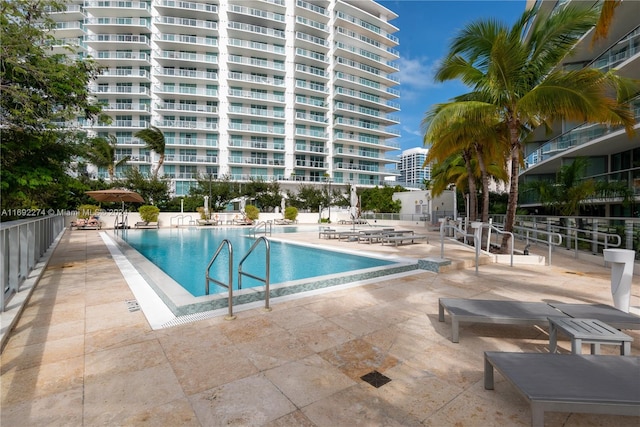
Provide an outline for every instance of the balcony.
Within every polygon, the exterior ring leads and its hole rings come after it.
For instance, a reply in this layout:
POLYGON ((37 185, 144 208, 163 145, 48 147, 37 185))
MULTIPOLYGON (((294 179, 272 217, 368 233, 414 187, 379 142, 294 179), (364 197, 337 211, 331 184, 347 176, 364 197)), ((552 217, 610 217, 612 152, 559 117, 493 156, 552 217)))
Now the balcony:
POLYGON ((155 6, 162 14, 166 14, 170 13, 175 16, 185 17, 192 16, 201 16, 202 14, 214 16, 218 13, 218 7, 215 5, 189 1, 163 0, 159 0, 155 6))
POLYGON ((93 0, 84 0, 84 9, 96 17, 146 17, 150 16, 150 5, 148 2, 136 1, 123 1, 93 0))
POLYGON ((327 163, 322 161, 300 160, 296 160, 295 165, 297 167, 309 168, 314 169, 325 169, 329 166, 328 165, 327 163))
POLYGON ((218 161, 217 156, 190 155, 180 155, 170 154, 165 156, 165 163, 193 163, 197 164, 212 163, 217 163, 218 161))
MULTIPOLYGON (((620 126, 612 127, 596 124, 583 124, 547 142, 525 158, 525 169, 533 166, 541 162, 556 156, 567 150, 590 142, 603 136, 622 129, 620 126)), ((636 124, 640 121, 640 98, 636 98, 632 103, 636 124)))
POLYGON ((141 95, 150 96, 150 92, 148 88, 141 86, 104 86, 101 85, 97 86, 90 86, 89 89, 92 93, 101 95, 104 94, 113 94, 120 95, 124 94, 131 95, 141 95))
POLYGON ((327 139, 329 135, 329 134, 323 131, 301 128, 296 128, 295 133, 296 136, 308 137, 313 138, 327 139))
POLYGON ((146 49, 150 47, 150 39, 144 35, 112 34, 97 34, 93 35, 85 36, 84 41, 90 46, 98 50, 102 47, 106 46, 124 50, 125 49, 146 49))
POLYGON ((142 112, 150 112, 150 107, 148 104, 136 103, 110 103, 102 106, 103 111, 121 111, 142 112))
POLYGON ((302 95, 296 94, 295 102, 302 105, 309 106, 317 108, 328 108, 328 104, 327 104, 325 99, 317 99, 309 97, 302 95))
POLYGON ((229 57, 228 62, 232 64, 236 64, 243 65, 247 66, 248 71, 249 70, 256 67, 278 71, 282 71, 286 68, 284 62, 278 62, 255 58, 248 57, 237 55, 230 54, 229 57))
POLYGON ((328 78, 328 74, 324 68, 317 67, 301 64, 296 63, 295 65, 296 77, 299 76, 299 73, 303 73, 307 75, 311 76, 315 78, 328 78))
POLYGON ((147 155, 128 155, 118 154, 114 156, 115 163, 116 162, 118 162, 128 157, 127 162, 134 163, 151 163, 151 156, 147 155))
POLYGON ((311 82, 307 82, 303 80, 296 80, 295 85, 296 89, 302 89, 303 91, 307 91, 313 94, 314 93, 320 95, 326 95, 328 92, 328 88, 323 84, 315 83, 311 82))
POLYGON ((362 20, 340 11, 337 11, 336 16, 338 19, 345 23, 344 27, 348 28, 355 31, 362 31, 362 29, 366 29, 366 36, 384 43, 393 43, 394 45, 398 45, 399 41, 397 37, 385 31, 379 27, 368 22, 362 20))
POLYGON ((177 61, 187 66, 209 65, 218 63, 218 57, 214 54, 202 54, 187 52, 166 50, 156 51, 158 61, 167 65, 172 65, 177 61))
POLYGON ((230 38, 227 45, 229 49, 230 54, 236 54, 241 57, 248 50, 253 50, 262 57, 270 59, 283 59, 286 53, 284 47, 266 43, 234 38, 230 38))
POLYGON ((324 64, 328 64, 328 60, 325 54, 318 52, 297 47, 295 51, 296 56, 298 61, 302 60, 306 60, 312 63, 318 62, 324 64))
POLYGON ((126 80, 130 80, 133 78, 138 78, 146 81, 150 81, 150 74, 147 70, 141 69, 125 69, 109 68, 107 69, 102 69, 101 73, 98 77, 101 81, 108 80, 112 78, 114 82, 115 81, 126 80))
POLYGON ((338 117, 334 120, 334 125, 341 125, 346 126, 353 127, 367 131, 372 131, 381 132, 397 136, 401 135, 399 131, 394 129, 387 129, 383 126, 381 126, 377 123, 373 123, 346 118, 338 117))
POLYGON ((323 23, 297 15, 296 18, 296 23, 310 28, 310 29, 317 30, 319 34, 324 34, 327 30, 327 25, 323 23))
POLYGON ((271 159, 254 157, 234 156, 229 156, 229 163, 240 164, 256 165, 271 166, 284 166, 284 159, 271 159))
POLYGON ((336 56, 336 71, 341 72, 347 72, 355 70, 359 72, 363 72, 367 73, 373 77, 379 79, 384 79, 397 84, 398 80, 396 76, 383 72, 378 68, 359 62, 352 60, 342 56, 336 56))
POLYGON ((184 138, 166 137, 165 141, 168 146, 172 145, 185 146, 191 146, 214 147, 218 147, 218 141, 214 139, 196 138, 184 138))
POLYGON ((156 17, 154 21, 157 27, 164 33, 169 33, 176 30, 178 27, 184 27, 178 31, 188 31, 193 34, 200 36, 204 36, 211 35, 211 31, 217 31, 218 27, 217 22, 213 21, 179 17, 165 16, 159 16, 161 17, 156 17))
POLYGON ((285 112, 278 110, 272 110, 256 108, 230 106, 229 111, 229 115, 245 115, 253 117, 269 118, 276 119, 285 119, 285 112))
POLYGON ((197 121, 175 120, 158 120, 155 122, 155 126, 163 128, 178 129, 187 129, 205 131, 218 131, 218 123, 214 122, 197 121))
POLYGON ((114 132, 118 128, 122 128, 129 131, 134 130, 143 129, 149 127, 150 123, 145 120, 113 120, 111 124, 102 123, 98 123, 91 126, 94 128, 100 128, 113 129, 114 132))
POLYGON ((399 98, 400 94, 399 90, 388 87, 376 81, 374 81, 358 76, 338 71, 335 74, 337 79, 347 81, 351 83, 363 86, 368 91, 373 91, 377 92, 380 96, 384 97, 387 95, 392 95, 399 98))
POLYGON ((382 122, 386 124, 396 124, 400 121, 399 117, 387 115, 380 111, 376 109, 368 108, 353 104, 349 104, 342 102, 336 102, 334 106, 336 110, 346 111, 352 114, 363 115, 361 116, 373 118, 382 122))
POLYGON ((364 35, 347 29, 343 27, 338 26, 336 29, 336 33, 343 36, 356 41, 364 43, 380 51, 382 56, 387 56, 384 54, 389 54, 397 59, 400 56, 399 52, 391 47, 386 46, 378 41, 370 38, 364 35))
POLYGON ((190 70, 174 68, 155 68, 155 76, 161 81, 165 80, 172 82, 179 80, 188 80, 217 81, 218 77, 217 73, 213 72, 190 70))
POLYGON ((156 106, 156 110, 167 111, 187 112, 192 113, 201 113, 205 115, 214 114, 218 114, 218 107, 214 106, 198 104, 192 104, 170 103, 161 103, 156 106))
POLYGON ((296 15, 306 16, 307 17, 315 17, 316 19, 322 17, 329 18, 329 12, 324 8, 307 2, 303 0, 296 0, 296 15))
POLYGON ((284 79, 278 78, 278 79, 261 76, 257 75, 247 74, 239 72, 229 72, 228 76, 229 80, 239 81, 251 84, 248 86, 253 86, 254 83, 257 86, 265 85, 271 87, 284 87, 285 84, 284 79))
POLYGON ((300 31, 296 31, 295 35, 297 40, 309 43, 318 47, 324 48, 328 48, 329 44, 328 44, 327 40, 321 37, 313 36, 306 33, 300 31))
POLYGON ((193 49, 194 44, 207 48, 218 47, 218 38, 191 36, 193 35, 173 34, 161 33, 163 34, 154 34, 153 39, 162 49, 167 50, 193 49))
POLYGON ((379 165, 366 165, 354 163, 339 162, 334 164, 334 169, 343 170, 352 170, 370 172, 379 172, 380 170, 379 165))
POLYGON ((96 18, 86 18, 84 21, 84 27, 91 30, 95 33, 116 33, 125 31, 150 32, 150 24, 149 19, 145 18, 117 17, 98 17, 96 18))
POLYGON ((229 125, 229 130, 234 131, 249 132, 280 135, 285 135, 284 127, 276 126, 261 125, 240 123, 235 123, 231 122, 229 125))
POLYGON ((267 151, 273 150, 278 151, 282 151, 286 149, 284 143, 278 142, 265 142, 261 141, 245 140, 231 139, 229 142, 229 146, 234 148, 262 151, 262 150, 267 151))
POLYGON ((285 16, 280 13, 276 13, 264 10, 246 7, 234 4, 230 4, 228 12, 247 16, 256 21, 254 22, 260 23, 264 20, 268 20, 281 23, 285 23, 285 16))
POLYGON ((84 35, 84 28, 81 22, 77 21, 66 21, 62 22, 57 22, 54 30, 56 38, 68 38, 79 37, 84 35))
POLYGON ((266 102, 285 103, 285 96, 283 95, 270 94, 261 92, 257 92, 234 89, 229 88, 229 96, 243 99, 252 100, 257 100, 266 102))
MULTIPOLYGON (((356 59, 359 60, 364 60, 372 64, 376 67, 380 67, 381 70, 385 72, 390 73, 399 71, 398 66, 394 63, 385 59, 381 56, 370 51, 346 44, 342 42, 336 41, 335 45, 337 49, 342 50, 344 54, 352 60, 356 59)), ((363 65, 359 66, 362 70, 363 65)))
POLYGON ((348 157, 361 157, 373 159, 383 159, 379 152, 375 152, 359 149, 353 148, 336 147, 333 154, 348 157))
POLYGON ((113 66, 126 64, 132 66, 150 66, 150 55, 144 52, 113 51, 97 51, 96 60, 103 65, 113 66))
POLYGON ((379 105, 379 106, 391 108, 395 110, 400 110, 400 104, 390 101, 386 100, 380 97, 372 95, 368 93, 344 88, 345 87, 336 86, 335 91, 337 96, 342 96, 351 97, 363 101, 367 101, 379 105))
POLYGON ((301 120, 309 121, 320 124, 326 124, 328 119, 325 117, 321 115, 312 114, 308 114, 301 112, 296 112, 296 116, 295 114, 296 119, 301 120))
POLYGON ((269 37, 277 40, 278 44, 279 43, 283 42, 286 36, 284 30, 273 29, 257 25, 254 25, 240 22, 230 21, 228 24, 228 29, 231 31, 236 30, 238 31, 251 33, 254 36, 258 36, 269 37))
POLYGON ((296 152, 306 152, 324 154, 328 154, 328 149, 327 147, 314 145, 300 144, 296 143, 295 148, 296 152))

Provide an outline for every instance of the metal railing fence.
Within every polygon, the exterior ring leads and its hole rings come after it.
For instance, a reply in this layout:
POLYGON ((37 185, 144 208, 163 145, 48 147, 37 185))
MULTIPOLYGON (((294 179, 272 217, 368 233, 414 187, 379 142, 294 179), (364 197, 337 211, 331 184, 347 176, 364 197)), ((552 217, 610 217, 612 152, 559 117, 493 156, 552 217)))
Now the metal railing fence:
POLYGON ((45 253, 64 229, 64 218, 61 214, 35 218, 0 223, 0 270, 2 274, 2 292, 0 292, 0 310, 5 311, 9 301, 19 290, 25 280, 45 253))

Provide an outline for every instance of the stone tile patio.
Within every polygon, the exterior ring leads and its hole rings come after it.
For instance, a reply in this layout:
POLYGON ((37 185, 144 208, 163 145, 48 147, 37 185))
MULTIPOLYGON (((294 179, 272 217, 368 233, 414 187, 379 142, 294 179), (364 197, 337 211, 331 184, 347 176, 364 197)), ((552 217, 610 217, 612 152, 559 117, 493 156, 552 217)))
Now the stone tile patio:
MULTIPOLYGON (((359 286, 286 301, 271 300, 272 312, 256 309, 237 311, 237 320, 227 321, 222 316, 153 331, 141 311, 130 312, 126 302, 134 298, 97 231, 66 231, 1 355, 1 426, 138 426, 455 426, 529 426, 529 404, 497 374, 495 391, 483 390, 483 351, 548 352, 548 331, 537 327, 462 325, 459 345, 450 341, 450 322, 438 323, 438 297, 466 297, 536 301, 547 300, 611 304, 609 268, 576 260, 558 251, 553 266, 528 266, 482 265, 476 276, 474 268, 452 269, 439 274, 423 271, 378 279, 359 286), (392 380, 378 389, 359 378, 375 369, 392 380)), ((559 413, 547 413, 545 426, 639 426, 638 417, 559 413)), ((416 258, 440 255, 435 234, 429 244, 394 246, 367 245, 366 250, 416 258)), ((287 234, 287 238, 360 249, 357 243, 319 240, 316 233, 287 234)), ((640 331, 624 331, 633 337, 632 354, 640 354, 640 331)), ((446 256, 470 260, 472 255, 447 247, 446 256)), ((638 287, 634 286, 632 306, 640 306, 638 287)), ((603 345, 603 353, 616 354, 617 348, 603 345)), ((560 340, 561 352, 569 352, 569 342, 560 340)))

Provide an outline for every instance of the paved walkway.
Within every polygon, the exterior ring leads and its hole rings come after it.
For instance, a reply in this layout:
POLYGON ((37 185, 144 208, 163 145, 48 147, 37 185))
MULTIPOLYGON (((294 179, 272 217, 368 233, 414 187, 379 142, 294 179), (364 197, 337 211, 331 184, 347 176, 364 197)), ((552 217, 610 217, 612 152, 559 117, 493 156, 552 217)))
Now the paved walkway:
MULTIPOLYGON (((384 278, 361 286, 283 302, 272 300, 272 312, 255 309, 237 312, 238 319, 226 322, 221 316, 154 332, 141 311, 130 311, 127 302, 134 298, 97 231, 74 231, 65 233, 1 356, 1 426, 223 426, 529 426, 530 407, 499 374, 494 391, 483 390, 483 352, 489 350, 528 352, 548 352, 548 331, 537 327, 462 325, 459 345, 451 342, 450 322, 437 322, 438 297, 464 297, 536 301, 545 300, 611 304, 610 271, 603 266, 578 261, 560 254, 554 256, 554 265, 515 267, 491 264, 481 266, 478 276, 473 268, 455 269, 439 274, 424 272, 384 278), (359 378, 375 369, 392 380, 378 389, 359 378)), ((638 417, 551 413, 546 416, 546 426, 639 426, 638 417)), ((378 245, 365 245, 368 251, 383 251, 403 256, 438 256, 440 249, 434 234, 431 243, 382 248, 378 245)), ((287 238, 365 249, 356 243, 318 240, 317 233, 292 235, 287 238)), ((626 331, 634 337, 631 353, 640 355, 640 332, 626 331)), ((638 286, 634 286, 632 306, 640 306, 638 286)), ((561 352, 569 352, 569 341, 559 341, 561 352)), ((603 353, 617 354, 613 346, 603 346, 603 353)), ((448 247, 445 255, 459 253, 448 247)))

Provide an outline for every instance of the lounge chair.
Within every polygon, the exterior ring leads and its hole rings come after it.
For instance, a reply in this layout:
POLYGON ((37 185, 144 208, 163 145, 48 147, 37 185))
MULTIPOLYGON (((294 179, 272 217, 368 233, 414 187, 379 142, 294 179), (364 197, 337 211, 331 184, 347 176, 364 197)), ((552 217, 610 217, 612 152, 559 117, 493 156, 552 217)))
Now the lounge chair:
POLYGON ((534 325, 549 326, 549 317, 570 317, 591 318, 599 320, 619 329, 640 329, 640 316, 623 312, 613 307, 602 304, 572 304, 537 302, 527 302, 499 300, 486 300, 447 298, 439 298, 439 322, 445 322, 444 314, 445 310, 450 314, 452 323, 452 342, 459 342, 459 322, 523 325, 534 325))
POLYGON ((275 219, 274 222, 274 224, 279 225, 288 225, 293 224, 293 221, 288 219, 275 219))
POLYGON ((159 227, 159 223, 157 222, 152 222, 140 221, 142 222, 137 222, 134 226, 135 228, 140 229, 158 229, 159 227))
POLYGON ((531 426, 536 427, 544 427, 544 413, 548 411, 561 412, 570 412, 640 416, 640 382, 638 376, 640 372, 640 357, 623 357, 615 355, 571 355, 540 353, 485 352, 484 379, 484 387, 488 390, 494 390, 494 369, 507 379, 531 404, 531 426))

